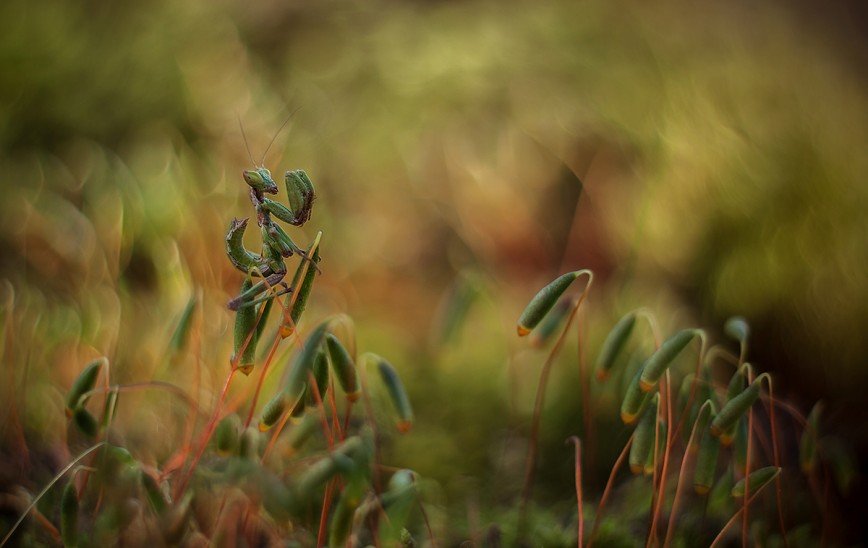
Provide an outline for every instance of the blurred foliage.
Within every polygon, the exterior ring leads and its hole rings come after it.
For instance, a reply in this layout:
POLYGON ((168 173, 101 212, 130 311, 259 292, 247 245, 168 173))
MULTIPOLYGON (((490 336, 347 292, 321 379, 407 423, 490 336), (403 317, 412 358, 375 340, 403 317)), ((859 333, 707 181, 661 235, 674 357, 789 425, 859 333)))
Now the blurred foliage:
MULTIPOLYGON (((848 26, 845 7, 824 20, 806 6, 619 2, 504 3, 487 0, 439 2, 177 2, 150 0, 133 3, 6 0, 0 6, 0 274, 3 280, 4 366, 10 371, 3 399, 19 401, 28 442, 51 454, 64 434, 62 394, 84 362, 105 353, 122 381, 164 377, 191 386, 193 362, 204 365, 203 397, 218 391, 231 351, 231 320, 224 303, 238 287, 238 276, 223 255, 223 235, 230 218, 248 211, 240 170, 250 165, 236 118, 241 118, 257 161, 285 116, 300 107, 264 162, 275 172, 304 167, 318 186, 313 220, 297 239, 305 243, 323 229, 323 273, 309 316, 345 310, 356 318, 361 343, 389 354, 407 381, 420 423, 412 436, 396 440, 393 459, 442 484, 453 508, 463 507, 469 490, 506 502, 518 488, 526 426, 541 355, 513 340, 513 320, 535 288, 562 271, 585 266, 597 272, 597 285, 589 303, 589 349, 596 349, 619 311, 647 304, 673 327, 694 320, 718 327, 731 313, 747 316, 755 330, 751 351, 759 363, 780 373, 787 392, 799 399, 829 398, 830 423, 854 421, 850 406, 867 387, 868 282, 862 273, 868 260, 868 109, 863 68, 864 37, 848 26), (450 326, 448 345, 438 345, 438 314, 457 276, 468 268, 480 292, 459 330, 450 326), (163 358, 175 323, 190 295, 201 289, 203 310, 192 354, 167 363, 163 358)), ((137 451, 165 454, 173 437, 162 432, 171 419, 147 406, 145 397, 128 419, 137 451)), ((577 426, 576 379, 565 366, 550 407, 552 448, 577 426)), ((541 478, 557 497, 569 491, 567 462, 541 478)), ((850 431, 864 453, 868 435, 858 418, 850 431)), ((4 453, 14 454, 11 430, 3 426, 4 453)))

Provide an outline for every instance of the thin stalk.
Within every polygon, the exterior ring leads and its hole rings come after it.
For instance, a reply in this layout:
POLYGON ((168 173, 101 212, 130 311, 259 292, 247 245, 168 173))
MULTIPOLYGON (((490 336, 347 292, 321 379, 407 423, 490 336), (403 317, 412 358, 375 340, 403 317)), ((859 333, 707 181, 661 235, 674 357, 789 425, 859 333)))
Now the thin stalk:
POLYGON ((581 446, 581 442, 578 437, 574 436, 565 441, 574 443, 575 453, 575 485, 577 501, 578 536, 577 539, 577 548, 582 548, 584 533, 584 519, 583 504, 582 481, 581 446))
POLYGON ((592 548, 593 541, 601 520, 604 509, 612 490, 615 476, 625 460, 635 435, 635 430, 630 436, 614 464, 611 471, 596 511, 594 522, 588 541, 587 548, 592 548))
MULTIPOLYGON (((772 379, 770 375, 764 374, 765 379, 769 393, 769 414, 773 453, 774 457, 774 466, 781 468, 779 451, 778 447, 776 422, 775 415, 775 400, 773 392, 772 379)), ((786 535, 786 528, 783 513, 782 498, 782 483, 781 474, 778 474, 775 479, 777 511, 780 530, 786 548, 789 547, 786 535)))
POLYGON ((646 547, 652 546, 652 542, 656 544, 657 523, 658 517, 665 498, 665 490, 669 460, 673 437, 671 425, 672 419, 671 382, 670 372, 667 370, 664 377, 666 395, 665 400, 667 419, 666 439, 664 450, 661 474, 660 475, 659 487, 655 505, 652 514, 652 520, 646 547))
POLYGON ((697 433, 698 420, 694 423, 680 467, 675 493, 666 532, 664 543, 664 548, 670 547, 673 537, 680 507, 679 503, 681 498, 686 480, 685 476, 689 473, 698 450, 698 444, 694 443, 697 433))
MULTIPOLYGON (((744 506, 741 507, 728 521, 715 538, 710 545, 710 548, 718 546, 727 530, 735 523, 744 511, 744 506)), ((759 488, 748 500, 748 503, 752 502, 762 491, 768 484, 766 483, 759 488)))
MULTIPOLYGON (((743 548, 747 548, 748 544, 749 510, 750 472, 751 459, 752 455, 753 419, 753 405, 747 412, 748 418, 747 437, 744 472, 745 490, 742 506, 744 511, 742 517, 742 526, 741 539, 743 548)), ((748 387, 754 381, 753 369, 748 364, 746 378, 748 387)), ((744 354, 744 346, 742 346, 742 354, 744 354)))
POLYGON ((20 525, 39 501, 51 488, 59 480, 80 461, 97 449, 108 442, 102 441, 87 449, 73 460, 57 473, 54 477, 32 501, 14 524, 0 543, 0 547, 5 546, 20 525))

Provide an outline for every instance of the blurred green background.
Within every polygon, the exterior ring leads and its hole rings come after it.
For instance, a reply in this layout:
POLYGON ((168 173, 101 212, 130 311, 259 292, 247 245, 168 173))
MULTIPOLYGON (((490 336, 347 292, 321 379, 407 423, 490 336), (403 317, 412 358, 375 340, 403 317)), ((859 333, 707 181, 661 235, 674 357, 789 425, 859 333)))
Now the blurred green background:
MULTIPOLYGON (((413 434, 395 442, 392 461, 416 469, 443 487, 443 506, 464 508, 515 495, 523 453, 515 438, 525 431, 542 354, 514 336, 514 321, 530 295, 560 272, 587 267, 597 274, 587 313, 590 358, 619 313, 643 305, 655 310, 668 330, 687 325, 708 326, 718 339, 725 318, 742 313, 753 326, 752 362, 776 373, 782 393, 804 408, 818 398, 827 399, 830 425, 848 434, 864 456, 868 431, 860 411, 868 383, 868 182, 865 10, 855 2, 821 10, 806 3, 499 2, 484 0, 433 2, 239 2, 4 1, 0 6, 0 274, 6 331, 4 401, 18 401, 28 442, 50 452, 65 431, 61 394, 87 358, 107 354, 121 382, 160 377, 190 383, 189 363, 164 364, 162 357, 178 315, 192 293, 202 291, 201 362, 212 379, 201 388, 210 395, 225 374, 231 347, 231 315, 224 305, 241 282, 222 251, 229 220, 251 214, 240 171, 250 165, 237 121, 240 117, 257 160, 289 112, 299 109, 264 161, 275 174, 304 167, 319 192, 311 222, 291 235, 304 245, 321 228, 323 263, 308 319, 343 310, 355 319, 361 346, 390 357, 409 384, 420 421, 413 434), (482 290, 459 331, 439 345, 437 312, 461 272, 470 274, 482 290)), ((560 371, 553 443, 561 443, 575 419, 575 366, 565 364, 560 371)), ((171 419, 143 405, 130 429, 157 455, 172 438, 157 434, 171 419)), ((15 460, 16 433, 3 427, 4 459, 15 460)), ((555 477, 549 483, 554 497, 571 491, 555 477)))

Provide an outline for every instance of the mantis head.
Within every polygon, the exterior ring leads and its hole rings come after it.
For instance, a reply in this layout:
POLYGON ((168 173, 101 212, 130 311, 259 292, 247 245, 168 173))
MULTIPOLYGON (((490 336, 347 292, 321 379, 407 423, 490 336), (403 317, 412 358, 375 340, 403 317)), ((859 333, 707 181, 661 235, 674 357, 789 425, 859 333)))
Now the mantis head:
POLYGON ((243 171, 243 177, 246 183, 252 188, 262 193, 277 194, 278 188, 276 184, 272 178, 269 170, 265 168, 255 168, 257 169, 243 171))

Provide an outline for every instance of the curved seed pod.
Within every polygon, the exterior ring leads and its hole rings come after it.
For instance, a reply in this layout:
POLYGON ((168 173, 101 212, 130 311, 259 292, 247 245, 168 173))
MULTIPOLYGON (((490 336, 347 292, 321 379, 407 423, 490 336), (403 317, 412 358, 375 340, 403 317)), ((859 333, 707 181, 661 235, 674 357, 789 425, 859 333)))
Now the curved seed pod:
POLYGON ((727 320, 724 326, 725 333, 734 339, 742 343, 747 341, 750 332, 749 325, 744 317, 740 316, 734 316, 727 320))
POLYGON ((640 388, 645 392, 649 392, 658 381, 668 367, 686 346, 691 342, 698 332, 696 329, 686 329, 677 333, 666 340, 661 344, 660 348, 649 357, 644 366, 640 380, 640 388))
POLYGON ((244 170, 242 174, 245 181, 252 189, 262 193, 277 194, 278 188, 276 184, 273 180, 270 171, 265 168, 257 168, 253 170, 244 170))
POLYGON ((467 315, 474 302, 478 299, 480 292, 476 275, 464 271, 455 277, 454 281, 445 293, 437 310, 434 334, 434 340, 440 344, 444 345, 454 340, 460 332, 462 327, 466 322, 467 315))
POLYGON ((261 434, 258 429, 251 426, 245 429, 240 438, 239 449, 239 456, 245 459, 252 460, 258 459, 260 455, 260 450, 261 434))
POLYGON ((403 433, 408 432, 412 426, 414 419, 412 407, 408 396, 401 380, 393 366, 381 357, 376 356, 381 379, 386 387, 399 418, 397 425, 398 430, 403 433))
POLYGON ((147 498, 156 513, 160 515, 164 512, 167 506, 166 500, 155 479, 142 468, 140 471, 140 476, 141 484, 145 492, 147 498))
MULTIPOLYGON (((328 366, 328 359, 324 347, 320 346, 315 358, 312 370, 318 392, 321 400, 325 401, 329 381, 328 366)), ((309 388, 307 392, 307 405, 317 407, 317 401, 313 390, 309 388)))
POLYGON ((293 215, 293 219, 285 221, 295 226, 301 226, 309 220, 315 195, 313 184, 307 174, 300 169, 285 172, 285 182, 289 205, 293 215))
POLYGON ((239 437, 242 426, 241 421, 237 414, 232 413, 221 420, 216 429, 215 434, 217 453, 222 456, 227 456, 234 453, 237 449, 239 442, 239 437))
POLYGON ((360 436, 352 436, 337 446, 326 456, 322 458, 305 470, 298 482, 298 491, 304 496, 310 495, 316 489, 338 473, 348 474, 354 470, 356 466, 354 460, 364 448, 364 444, 360 436))
POLYGON ((160 521, 161 530, 165 543, 170 546, 178 544, 188 530, 188 525, 191 515, 193 507, 192 503, 193 499, 193 492, 188 492, 181 500, 167 511, 160 521))
POLYGON ((553 308, 557 301, 571 284, 578 278, 582 271, 576 271, 562 275, 540 290, 531 300, 520 316, 517 323, 517 331, 519 336, 524 336, 530 333, 539 323, 546 314, 553 308))
POLYGON ((198 302, 198 298, 195 293, 188 301, 180 317, 176 328, 170 341, 170 350, 173 352, 178 352, 184 348, 189 337, 190 329, 192 325, 192 317, 198 302))
POLYGON ((259 425, 259 430, 264 432, 271 428, 282 416, 287 406, 287 401, 285 393, 282 389, 263 407, 261 414, 259 425))
MULTIPOLYGON (((231 360, 243 374, 248 375, 252 371, 255 362, 256 338, 255 328, 256 318, 256 312, 255 307, 249 306, 238 308, 236 314, 236 318, 234 330, 234 353, 231 360), (253 334, 240 357, 238 357, 238 352, 247 339, 251 331, 253 334)), ((243 293, 251 288, 253 284, 249 277, 244 279, 241 288, 241 293, 243 293)))
POLYGON ((693 431, 700 435, 694 436, 692 447, 698 446, 702 437, 706 434, 709 425, 713 417, 716 413, 716 408, 712 400, 709 399, 704 402, 700 408, 695 421, 693 431))
POLYGON ((655 422, 659 397, 655 394, 654 399, 651 406, 646 409, 636 427, 629 455, 629 463, 630 469, 633 474, 640 474, 643 470, 650 450, 655 437, 655 422))
POLYGON ((89 438, 95 438, 99 429, 98 423, 94 416, 83 407, 78 407, 73 413, 73 422, 80 431, 89 438))
POLYGON ((560 330, 575 304, 572 298, 562 298, 555 306, 550 313, 545 316, 533 333, 531 337, 531 345, 538 348, 542 347, 560 330))
POLYGON ((308 337, 305 342, 300 353, 296 356, 292 364, 288 379, 284 389, 285 396, 288 404, 294 404, 303 396, 308 380, 308 372, 311 371, 323 341, 328 326, 328 322, 323 322, 314 329, 308 337))
POLYGON ((360 394, 360 390, 355 365, 348 351, 333 334, 329 333, 326 336, 326 344, 329 354, 331 365, 342 389, 345 393, 348 400, 352 402, 356 401, 360 394))
POLYGON ((73 476, 64 488, 61 499, 61 538, 65 547, 69 548, 78 546, 79 538, 78 527, 79 502, 73 476))
POLYGON ((240 219, 235 218, 231 222, 226 237, 226 253, 232 264, 241 272, 253 274, 251 271, 262 263, 262 257, 249 251, 244 247, 243 240, 243 236, 247 226, 248 218, 240 219))
POLYGON ((749 386, 737 396, 726 403, 711 423, 711 431, 714 436, 720 438, 722 443, 728 446, 732 441, 732 437, 727 433, 735 424, 738 419, 747 412, 760 395, 760 387, 762 380, 762 376, 760 376, 749 386))
POLYGON ((631 334, 636 322, 636 316, 635 312, 630 312, 624 316, 619 320, 608 334, 598 357, 596 368, 596 376, 598 380, 603 381, 607 379, 611 370, 626 344, 631 334))
POLYGON ((319 422, 315 414, 306 414, 299 423, 290 430, 288 437, 289 446, 294 450, 299 449, 310 436, 316 432, 319 426, 319 422))
MULTIPOLYGON (((304 276, 301 285, 298 289, 298 293, 290 313, 291 323, 290 328, 286 336, 292 333, 292 326, 297 326, 300 318, 305 309, 317 272, 316 264, 320 261, 319 246, 318 244, 322 233, 320 231, 316 237, 314 243, 311 247, 316 246, 309 260, 303 260, 299 265, 296 277, 304 270, 304 276)), ((297 283, 294 281, 292 286, 297 287, 297 283)))
POLYGON ((88 364, 79 375, 74 382, 67 397, 66 406, 66 412, 67 416, 72 416, 73 411, 86 403, 87 398, 81 398, 85 393, 93 389, 98 378, 101 369, 103 365, 108 363, 106 358, 100 358, 88 364))
POLYGON ((620 409, 620 415, 621 419, 625 424, 629 425, 634 423, 650 399, 650 394, 641 390, 640 385, 640 379, 642 367, 636 373, 628 387, 620 409))
POLYGON ((307 400, 311 390, 309 386, 305 388, 304 394, 296 403, 293 407, 290 413, 290 418, 294 424, 301 422, 301 419, 305 413, 307 405, 307 400))
MULTIPOLYGON (((781 468, 773 466, 763 468, 759 469, 749 474, 748 479, 749 489, 751 495, 756 493, 777 476, 780 472, 781 468)), ((733 497, 740 498, 745 497, 745 480, 744 478, 733 486, 731 493, 733 497)))
POLYGON ((719 440, 707 431, 704 431, 700 442, 698 455, 696 461, 693 484, 697 494, 702 495, 708 494, 714 482, 720 448, 720 444, 719 440))
POLYGON ((655 465, 658 466, 662 463, 663 455, 666 443, 667 427, 665 423, 661 419, 658 423, 656 434, 652 427, 652 442, 656 438, 656 464, 655 461, 655 452, 652 445, 652 449, 648 451, 643 472, 644 476, 649 476, 654 473, 655 465))
POLYGON ((813 469, 816 464, 816 450, 819 431, 819 419, 822 408, 822 402, 817 402, 813 407, 807 418, 807 423, 800 440, 800 452, 799 456, 800 466, 803 472, 808 473, 813 469))
POLYGON ((349 536, 352 530, 353 520, 356 511, 360 505, 365 486, 363 482, 357 481, 351 481, 345 488, 340 498, 337 503, 331 522, 329 534, 329 548, 340 548, 346 545, 349 536))

